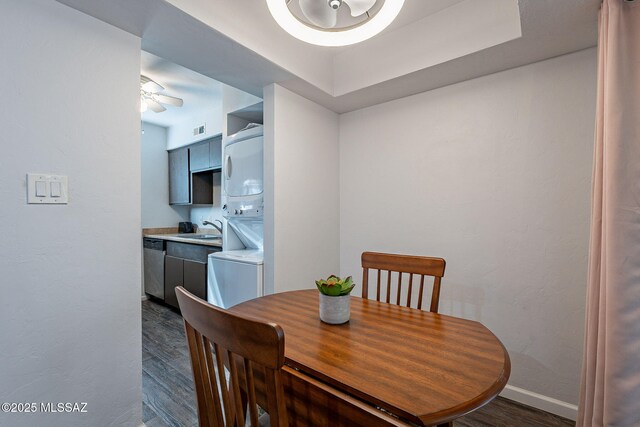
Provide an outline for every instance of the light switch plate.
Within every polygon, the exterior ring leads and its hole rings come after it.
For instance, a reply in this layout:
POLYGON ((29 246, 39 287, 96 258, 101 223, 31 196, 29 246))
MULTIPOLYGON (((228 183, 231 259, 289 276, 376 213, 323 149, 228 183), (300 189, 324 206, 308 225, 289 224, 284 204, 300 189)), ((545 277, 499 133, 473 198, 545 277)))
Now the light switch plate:
POLYGON ((27 202, 30 204, 68 204, 68 177, 63 175, 40 174, 36 173, 27 173, 27 202))
POLYGON ((51 181, 50 184, 50 197, 57 198, 61 197, 62 195, 62 187, 61 182, 57 181, 51 181))
POLYGON ((43 180, 36 180, 35 185, 35 193, 36 197, 45 197, 48 195, 47 182, 43 180))

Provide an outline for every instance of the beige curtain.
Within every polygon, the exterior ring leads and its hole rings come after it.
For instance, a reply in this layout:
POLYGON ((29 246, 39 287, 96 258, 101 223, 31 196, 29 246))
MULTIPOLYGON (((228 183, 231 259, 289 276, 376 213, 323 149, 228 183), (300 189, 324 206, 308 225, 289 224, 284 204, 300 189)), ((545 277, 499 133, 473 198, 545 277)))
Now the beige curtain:
POLYGON ((598 89, 592 203, 592 214, 585 344, 578 422, 578 426, 605 426, 640 427, 640 1, 604 0, 601 9, 599 29, 598 89))

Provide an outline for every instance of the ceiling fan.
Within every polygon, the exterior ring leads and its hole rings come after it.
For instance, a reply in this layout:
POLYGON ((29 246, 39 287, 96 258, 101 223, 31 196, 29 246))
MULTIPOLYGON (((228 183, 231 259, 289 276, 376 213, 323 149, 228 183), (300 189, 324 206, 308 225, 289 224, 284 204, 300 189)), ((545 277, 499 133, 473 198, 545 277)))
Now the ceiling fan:
POLYGON ((400 13, 405 0, 266 0, 270 13, 278 25, 292 36, 307 43, 320 46, 334 47, 352 45, 366 40, 378 34, 390 25, 400 13))
POLYGON ((148 108, 157 113, 167 111, 163 104, 179 107, 183 107, 183 99, 159 93, 160 92, 164 91, 164 87, 146 76, 142 75, 140 77, 140 92, 141 104, 140 109, 142 113, 148 108))
POLYGON ((347 4, 352 18, 356 18, 368 13, 376 4, 377 0, 298 0, 303 15, 313 24, 319 27, 327 29, 336 27, 338 20, 338 12, 343 8, 343 4, 347 4))

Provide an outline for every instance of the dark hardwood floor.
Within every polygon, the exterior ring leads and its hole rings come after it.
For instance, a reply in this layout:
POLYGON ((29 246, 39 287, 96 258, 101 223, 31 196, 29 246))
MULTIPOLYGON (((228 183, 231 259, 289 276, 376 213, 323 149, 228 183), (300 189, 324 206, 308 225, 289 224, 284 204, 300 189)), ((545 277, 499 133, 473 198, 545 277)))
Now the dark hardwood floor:
MULTIPOLYGON (((143 420, 147 427, 188 427, 197 426, 197 418, 196 407, 189 356, 180 315, 165 306, 152 301, 142 301, 142 362, 143 420)), ((503 426, 526 427, 531 426, 539 427, 574 426, 575 422, 499 397, 491 403, 469 415, 454 421, 454 427, 494 427, 503 426)))

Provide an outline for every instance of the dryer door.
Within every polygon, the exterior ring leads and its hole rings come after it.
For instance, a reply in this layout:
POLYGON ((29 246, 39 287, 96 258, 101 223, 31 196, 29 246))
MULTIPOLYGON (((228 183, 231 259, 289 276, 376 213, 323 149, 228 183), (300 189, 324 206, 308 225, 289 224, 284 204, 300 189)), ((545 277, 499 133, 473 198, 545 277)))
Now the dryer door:
POLYGON ((225 156, 223 168, 224 178, 224 186, 226 195, 230 197, 249 196, 260 195, 263 191, 263 137, 259 136, 225 146, 225 156))

